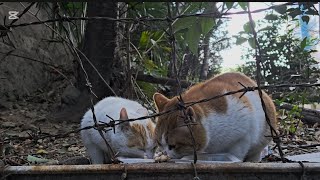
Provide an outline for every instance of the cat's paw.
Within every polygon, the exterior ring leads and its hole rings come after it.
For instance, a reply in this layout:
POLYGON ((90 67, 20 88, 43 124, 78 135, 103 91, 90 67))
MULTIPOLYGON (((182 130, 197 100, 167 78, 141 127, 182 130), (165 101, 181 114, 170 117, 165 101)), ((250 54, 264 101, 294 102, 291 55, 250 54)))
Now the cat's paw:
POLYGON ((155 162, 157 163, 166 162, 170 160, 170 157, 165 153, 161 152, 157 152, 154 157, 155 162))

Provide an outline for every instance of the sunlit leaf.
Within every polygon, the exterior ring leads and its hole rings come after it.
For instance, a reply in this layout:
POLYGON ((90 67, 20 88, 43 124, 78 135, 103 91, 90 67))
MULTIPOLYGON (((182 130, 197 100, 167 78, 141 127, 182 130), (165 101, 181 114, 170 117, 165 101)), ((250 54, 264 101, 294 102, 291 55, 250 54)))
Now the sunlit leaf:
POLYGON ((242 37, 238 37, 236 40, 236 45, 240 45, 247 41, 249 39, 242 37))
POLYGON ((215 24, 215 20, 212 18, 201 18, 200 21, 201 25, 201 29, 204 36, 205 35, 213 28, 215 24))
POLYGON ((148 31, 144 31, 141 33, 140 42, 139 46, 141 47, 145 47, 147 44, 150 38, 150 32, 148 31))

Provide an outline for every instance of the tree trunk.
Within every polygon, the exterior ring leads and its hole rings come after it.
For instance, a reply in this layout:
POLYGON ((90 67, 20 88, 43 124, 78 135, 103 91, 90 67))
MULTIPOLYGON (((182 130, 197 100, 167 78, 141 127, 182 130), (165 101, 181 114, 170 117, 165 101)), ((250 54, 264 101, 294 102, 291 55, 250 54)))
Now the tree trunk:
POLYGON ((190 69, 193 69, 192 64, 194 57, 194 56, 191 51, 190 51, 188 47, 186 47, 184 58, 181 60, 183 60, 182 65, 180 68, 181 68, 181 74, 180 76, 182 80, 186 80, 190 73, 190 69))
MULTIPOLYGON (((202 65, 200 70, 200 74, 199 79, 202 80, 206 80, 208 75, 209 69, 209 64, 208 59, 209 61, 210 46, 209 48, 210 38, 213 31, 213 27, 206 35, 205 33, 205 37, 203 41, 203 46, 204 55, 202 65)), ((204 13, 214 13, 218 12, 218 10, 216 6, 216 2, 210 2, 207 4, 211 7, 204 13)))
POLYGON ((201 67, 200 74, 200 78, 198 79, 203 80, 207 79, 209 68, 209 64, 208 62, 210 49, 209 48, 210 37, 212 33, 212 30, 210 30, 208 34, 205 37, 203 41, 203 48, 204 54, 203 61, 201 67))
MULTIPOLYGON (((116 35, 115 30, 115 22, 106 20, 89 20, 86 29, 84 40, 83 49, 82 51, 95 67, 110 86, 114 86, 111 84, 115 65, 114 61, 115 39, 116 35)), ((54 120, 59 121, 67 121, 78 122, 85 112, 91 106, 90 98, 90 94, 88 90, 86 77, 80 64, 78 70, 79 75, 78 82, 78 88, 81 93, 78 97, 73 105, 69 105, 62 111, 51 115, 54 120)), ((94 98, 94 103, 107 96, 114 95, 112 92, 102 80, 97 73, 85 58, 82 55, 81 59, 84 68, 88 76, 88 79, 92 86, 93 91, 98 98, 94 98)), ((88 17, 99 16, 116 18, 116 3, 112 1, 98 1, 93 2, 88 2, 87 11, 88 17)))

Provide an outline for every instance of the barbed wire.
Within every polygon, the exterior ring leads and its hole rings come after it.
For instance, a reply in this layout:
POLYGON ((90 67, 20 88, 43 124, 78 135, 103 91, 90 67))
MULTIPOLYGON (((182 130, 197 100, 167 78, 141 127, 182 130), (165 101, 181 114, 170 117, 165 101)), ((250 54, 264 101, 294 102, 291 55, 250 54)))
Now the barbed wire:
MULTIPOLYGON (((194 147, 194 165, 197 160, 197 156, 195 144, 195 140, 193 135, 191 126, 195 124, 187 120, 186 108, 201 103, 206 102, 226 96, 242 92, 240 98, 249 91, 254 91, 258 90, 267 123, 269 124, 272 137, 278 146, 282 160, 283 160, 283 154, 281 149, 279 136, 275 129, 271 126, 269 117, 266 113, 266 109, 262 95, 262 89, 293 87, 315 87, 320 86, 320 83, 316 83, 312 84, 308 83, 298 84, 290 84, 270 85, 260 86, 260 79, 259 72, 261 57, 258 56, 261 54, 255 31, 252 24, 253 33, 257 47, 256 53, 257 77, 257 82, 258 86, 251 87, 245 86, 239 82, 239 84, 244 88, 234 91, 230 91, 213 97, 191 102, 185 102, 182 98, 182 89, 178 71, 175 63, 176 59, 176 51, 174 34, 172 28, 172 21, 176 19, 195 16, 200 17, 211 17, 215 16, 221 18, 225 16, 237 14, 243 14, 248 13, 250 22, 252 22, 251 13, 256 13, 284 5, 291 5, 296 4, 291 2, 279 5, 272 6, 268 8, 250 12, 249 4, 248 7, 248 11, 244 11, 232 13, 204 13, 198 14, 180 15, 175 17, 171 17, 170 7, 168 2, 168 16, 164 18, 148 18, 144 17, 136 18, 122 18, 100 17, 63 17, 61 18, 35 22, 23 23, 15 25, 12 23, 9 25, 0 25, 0 28, 4 28, 4 31, 8 31, 12 28, 35 25, 45 24, 51 22, 57 22, 79 20, 107 20, 128 23, 144 21, 167 21, 169 24, 169 30, 168 35, 170 36, 172 51, 173 68, 178 86, 178 106, 163 112, 155 113, 142 117, 124 120, 115 120, 109 117, 112 121, 108 122, 102 122, 95 118, 95 114, 93 100, 93 93, 90 82, 81 61, 81 59, 78 53, 81 53, 87 60, 87 58, 80 50, 73 48, 74 51, 80 61, 81 68, 84 72, 86 76, 86 81, 89 93, 90 93, 91 109, 93 115, 94 125, 81 128, 64 133, 53 135, 44 134, 40 132, 37 134, 29 134, 30 137, 5 138, 4 141, 32 139, 39 139, 55 137, 56 138, 63 138, 72 133, 77 133, 83 130, 96 129, 104 140, 111 152, 112 161, 116 163, 116 154, 112 149, 112 148, 105 138, 102 132, 105 132, 113 130, 115 134, 115 127, 121 123, 130 122, 148 119, 157 117, 177 111, 182 111, 186 117, 185 124, 188 128, 191 135, 194 147)), ((71 42, 69 46, 74 46, 71 42)), ((69 41, 63 39, 67 42, 69 41)))
POLYGON ((272 125, 270 119, 268 115, 266 106, 263 98, 263 94, 261 88, 260 88, 261 68, 260 64, 262 61, 262 55, 261 57, 262 52, 258 39, 256 29, 255 31, 254 22, 251 14, 250 7, 250 2, 248 2, 248 16, 252 33, 255 41, 256 49, 255 47, 256 65, 256 73, 257 87, 259 94, 260 99, 263 111, 264 111, 265 119, 270 128, 270 132, 274 142, 276 143, 276 147, 278 147, 278 149, 282 162, 285 162, 284 155, 280 145, 281 141, 278 133, 272 125))
MULTIPOLYGON (((176 107, 159 113, 154 113, 150 115, 144 116, 137 118, 130 118, 126 120, 114 119, 110 122, 104 122, 98 121, 97 125, 88 126, 74 130, 68 131, 69 132, 54 135, 42 134, 43 135, 39 134, 36 136, 31 137, 33 138, 37 138, 37 139, 54 137, 57 138, 62 138, 67 136, 72 133, 76 133, 85 130, 94 128, 99 129, 104 128, 103 131, 111 131, 116 126, 126 122, 130 122, 149 119, 151 118, 155 118, 160 116, 169 114, 179 110, 179 109, 180 108, 176 107), (111 128, 109 129, 104 129, 106 128, 111 128)), ((220 95, 217 95, 212 97, 190 102, 185 102, 185 107, 189 107, 194 105, 197 104, 206 102, 234 94, 241 93, 241 91, 244 95, 246 92, 259 90, 258 89, 257 85, 253 87, 244 87, 238 90, 233 91, 229 91, 220 95)), ((304 84, 288 84, 272 85, 260 86, 261 89, 277 88, 288 87, 316 87, 320 86, 320 83, 308 84, 302 83, 304 84)), ((12 137, 14 138, 9 138, 5 139, 6 141, 11 140, 23 140, 30 139, 30 137, 12 137)))
MULTIPOLYGON (((16 24, 16 25, 11 23, 10 25, 3 24, 2 26, 0 23, 0 27, 2 31, 9 31, 11 27, 12 28, 28 26, 33 25, 37 25, 46 23, 57 22, 70 22, 76 20, 86 20, 84 21, 93 20, 102 20, 117 21, 127 23, 136 23, 146 21, 152 22, 153 21, 168 21, 168 17, 156 18, 152 18, 145 16, 146 17, 132 18, 119 18, 105 17, 101 17, 95 16, 97 17, 63 17, 41 21, 39 21, 24 23, 16 24)), ((193 17, 206 17, 227 18, 226 16, 245 14, 247 14, 247 11, 241 11, 237 12, 233 12, 219 13, 220 12, 204 13, 184 14, 173 17, 170 17, 171 20, 174 20, 182 18, 193 17)), ((282 6, 294 5, 298 2, 289 2, 284 4, 269 6, 271 7, 256 10, 251 12, 252 13, 257 13, 276 8, 282 6)))

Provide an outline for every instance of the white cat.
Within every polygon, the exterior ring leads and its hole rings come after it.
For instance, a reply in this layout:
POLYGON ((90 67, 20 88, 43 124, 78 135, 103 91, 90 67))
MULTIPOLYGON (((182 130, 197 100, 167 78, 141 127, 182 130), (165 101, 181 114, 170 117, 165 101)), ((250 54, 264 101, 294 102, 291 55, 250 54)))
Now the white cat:
MULTIPOLYGON (((200 152, 213 153, 229 153, 234 155, 242 161, 260 161, 261 157, 260 154, 263 149, 271 140, 270 128, 265 119, 265 114, 262 108, 258 91, 248 92, 242 96, 242 92, 201 103, 196 104, 187 108, 187 114, 192 116, 197 125, 191 125, 195 141, 196 150, 200 152)), ((185 115, 180 110, 175 112, 158 117, 155 133, 155 139, 161 149, 166 152, 172 158, 180 158, 184 156, 193 154, 193 145, 190 133, 188 129, 184 124, 185 115)), ((230 91, 236 91, 243 88, 239 82, 248 87, 257 86, 255 82, 243 74, 239 73, 225 73, 198 84, 192 87, 184 93, 182 95, 184 102, 192 102, 220 95, 230 91)), ((161 94, 157 93, 154 96, 155 103, 159 112, 163 112, 171 109, 177 107, 178 101, 177 97, 169 99, 161 94)), ((277 125, 276 114, 276 110, 271 98, 263 91, 263 97, 266 107, 266 111, 273 127, 276 129, 277 125)))
MULTIPOLYGON (((125 157, 143 158, 146 156, 152 159, 156 146, 153 140, 153 136, 155 125, 149 118, 145 120, 141 120, 130 122, 126 122, 116 126, 115 133, 111 130, 104 133, 104 136, 118 156, 125 157)), ((145 116, 149 113, 142 105, 135 101, 130 100, 118 97, 107 97, 100 101, 94 106, 96 118, 99 124, 99 121, 109 123, 111 119, 106 116, 107 115, 116 120, 120 119, 123 120, 145 116)), ((97 130, 92 128, 90 129, 81 131, 81 137, 93 164, 97 164, 110 163, 112 158, 108 156, 108 148, 103 139, 97 130)), ((94 122, 91 109, 85 113, 81 123, 81 128, 94 125, 94 122)))

